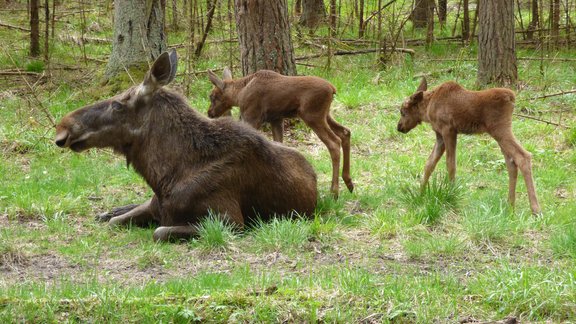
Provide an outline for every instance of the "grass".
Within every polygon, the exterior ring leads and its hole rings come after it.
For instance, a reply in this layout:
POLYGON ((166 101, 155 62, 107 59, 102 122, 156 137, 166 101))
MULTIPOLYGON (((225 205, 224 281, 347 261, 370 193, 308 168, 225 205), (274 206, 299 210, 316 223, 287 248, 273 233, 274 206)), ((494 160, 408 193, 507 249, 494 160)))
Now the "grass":
MULTIPOLYGON (((56 40, 52 45, 52 68, 62 66, 81 70, 52 70, 52 77, 36 85, 35 98, 28 93, 20 79, 1 79, 0 108, 0 289, 0 322, 7 322, 325 322, 456 322, 464 320, 497 321, 513 316, 522 322, 568 322, 576 319, 576 236, 575 223, 576 207, 575 94, 534 100, 529 98, 573 88, 576 70, 572 62, 519 60, 518 65, 522 88, 518 91, 516 112, 565 125, 560 127, 514 116, 513 131, 523 146, 533 154, 534 178, 543 216, 531 216, 525 186, 520 175, 515 210, 507 206, 507 170, 497 144, 488 136, 459 136, 456 183, 446 181, 445 158, 440 161, 428 186, 421 192, 419 184, 427 158, 435 142, 430 126, 423 125, 404 135, 396 131, 400 103, 418 87, 418 73, 430 73, 430 87, 451 79, 475 89, 476 46, 434 44, 427 50, 417 47, 415 58, 395 54, 385 69, 376 65, 376 55, 334 56, 331 70, 325 70, 325 58, 313 59, 298 67, 299 74, 324 76, 338 88, 331 112, 336 119, 352 131, 352 176, 357 188, 350 194, 341 183, 340 198, 335 202, 329 193, 331 165, 327 148, 306 127, 296 126, 286 138, 286 144, 302 152, 318 173, 319 202, 313 219, 274 219, 238 232, 213 214, 198 225, 199 238, 186 243, 154 243, 151 238, 154 229, 132 227, 113 229, 94 221, 94 215, 116 206, 145 201, 153 194, 142 179, 121 158, 104 149, 77 154, 53 146, 53 131, 44 108, 57 120, 70 111, 107 96, 95 81, 105 66, 91 60, 85 64, 79 47, 56 40), (440 57, 452 61, 431 61, 440 57)), ((22 70, 45 72, 49 66, 26 57, 28 35, 0 29, 0 39, 10 39, 11 55, 22 70)), ((233 43, 209 43, 201 58, 195 62, 196 71, 229 65, 228 45, 237 56, 233 43)), ((206 76, 196 75, 187 96, 192 107, 206 113, 211 85, 206 76)), ((106 60, 110 47, 86 43, 88 57, 106 60)), ((110 36, 111 20, 95 11, 88 16, 99 21, 104 31, 93 34, 99 37, 110 36)), ((22 11, 6 17, 7 23, 26 26, 22 11)), ((300 40, 295 40, 297 55, 317 51, 300 40)), ((0 69, 16 68, 2 49, 0 53, 0 69)), ((540 57, 539 50, 517 48, 519 57, 540 57)), ((547 57, 573 57, 572 49, 561 49, 547 57)), ((169 43, 183 43, 185 35, 169 33, 169 43)), ((183 77, 178 75, 174 86, 183 87, 183 77)), ((406 32, 408 37, 419 37, 420 30, 406 32)), ((77 16, 69 16, 71 26, 78 26, 77 16)), ((344 37, 356 37, 350 29, 344 37)), ((177 50, 185 62, 185 50, 177 50)))

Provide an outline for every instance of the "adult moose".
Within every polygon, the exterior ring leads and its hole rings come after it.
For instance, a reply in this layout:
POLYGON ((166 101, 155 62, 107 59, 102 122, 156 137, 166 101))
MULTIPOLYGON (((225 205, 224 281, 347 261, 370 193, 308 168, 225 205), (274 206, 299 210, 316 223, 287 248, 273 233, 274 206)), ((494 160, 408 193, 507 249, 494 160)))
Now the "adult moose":
POLYGON ((503 88, 496 88, 480 91, 468 91, 455 82, 448 82, 444 83, 433 90, 427 91, 427 80, 423 78, 415 94, 411 95, 403 104, 400 110, 401 116, 397 130, 405 134, 422 122, 430 123, 436 135, 436 144, 426 163, 422 184, 423 188, 445 150, 449 179, 453 181, 455 177, 456 167, 456 152, 457 134, 474 134, 487 133, 497 141, 504 156, 509 176, 509 191, 508 195, 509 203, 514 207, 518 168, 522 172, 526 185, 532 213, 537 214, 541 212, 536 194, 534 182, 532 177, 531 154, 524 149, 516 139, 512 132, 512 115, 514 107, 515 95, 513 91, 503 88))
POLYGON ((156 221, 161 226, 154 231, 153 239, 157 241, 165 241, 171 238, 187 238, 198 233, 196 225, 210 211, 214 211, 231 224, 240 227, 257 216, 264 220, 277 215, 297 213, 311 215, 315 209, 317 197, 316 176, 311 165, 297 151, 269 141, 256 131, 229 118, 216 120, 208 119, 190 108, 183 97, 162 87, 174 79, 177 66, 176 51, 159 55, 142 83, 112 98, 81 108, 66 115, 56 127, 56 145, 78 152, 94 147, 110 147, 124 156, 154 191, 154 196, 143 204, 120 207, 110 213, 100 216, 101 220, 116 225, 129 223, 140 224, 156 221))
POLYGON ((209 117, 216 118, 230 111, 233 106, 239 106, 241 119, 258 130, 264 122, 270 122, 274 141, 283 142, 283 118, 299 117, 312 129, 327 147, 331 156, 332 172, 331 192, 337 199, 339 191, 339 183, 340 151, 342 147, 343 158, 342 177, 348 189, 352 192, 354 187, 350 174, 350 130, 334 120, 330 114, 330 108, 336 89, 327 81, 318 77, 310 76, 285 76, 270 70, 261 70, 242 78, 233 79, 230 69, 224 68, 223 80, 209 70, 209 78, 215 86, 210 96, 211 105, 208 111, 209 117))

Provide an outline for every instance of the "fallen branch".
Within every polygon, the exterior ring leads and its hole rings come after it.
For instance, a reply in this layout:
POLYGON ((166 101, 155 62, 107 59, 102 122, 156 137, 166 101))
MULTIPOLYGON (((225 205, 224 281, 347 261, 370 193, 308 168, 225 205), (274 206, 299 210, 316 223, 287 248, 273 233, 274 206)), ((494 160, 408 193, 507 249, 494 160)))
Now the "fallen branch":
POLYGON ((534 97, 527 99, 528 100, 532 100, 541 99, 558 96, 569 94, 576 93, 576 89, 572 89, 572 90, 558 92, 558 93, 547 94, 545 95, 534 97))
POLYGON ((413 79, 418 79, 423 77, 427 77, 435 75, 442 73, 449 73, 453 72, 453 68, 447 68, 449 69, 437 70, 439 71, 434 71, 427 73, 419 73, 413 76, 413 79))
POLYGON ((42 75, 41 73, 26 71, 22 71, 6 70, 2 70, 4 71, 0 71, 0 75, 10 76, 11 75, 23 75, 38 76, 42 75))
MULTIPOLYGON (((341 50, 331 53, 335 56, 350 55, 373 53, 381 51, 384 51, 384 49, 372 48, 374 49, 367 49, 352 51, 347 51, 341 50)), ((298 57, 297 56, 296 60, 305 60, 315 58, 323 57, 328 55, 328 53, 319 53, 321 54, 316 54, 298 57)), ((402 48, 394 48, 393 51, 399 52, 406 53, 414 57, 415 53, 413 49, 402 48)))
POLYGON ((25 28, 17 26, 4 23, 0 22, 0 26, 3 27, 10 29, 14 29, 19 30, 25 32, 30 32, 30 29, 25 28))
POLYGON ((513 113, 513 115, 517 116, 522 118, 529 119, 552 125, 559 127, 567 128, 569 127, 554 122, 548 121, 531 116, 517 113, 513 113))
POLYGON ((59 35, 58 38, 62 41, 72 42, 78 45, 81 45, 86 43, 107 44, 111 43, 111 40, 109 39, 102 38, 81 36, 71 35, 59 35))

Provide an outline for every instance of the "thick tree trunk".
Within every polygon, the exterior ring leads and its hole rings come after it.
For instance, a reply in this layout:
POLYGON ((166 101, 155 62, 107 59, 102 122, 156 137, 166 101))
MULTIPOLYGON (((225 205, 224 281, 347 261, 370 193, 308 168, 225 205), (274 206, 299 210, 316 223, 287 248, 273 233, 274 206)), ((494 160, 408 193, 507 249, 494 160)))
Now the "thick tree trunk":
POLYGON ((446 22, 447 10, 447 0, 438 0, 438 15, 440 23, 443 24, 446 22))
POLYGON ((262 69, 269 69, 285 75, 296 75, 296 68, 292 45, 286 0, 278 0, 274 1, 262 0, 235 0, 235 11, 238 35, 239 39, 243 74, 247 75, 262 69))
POLYGON ((429 8, 428 2, 431 1, 435 1, 433 0, 415 0, 415 6, 413 10, 411 18, 412 18, 413 26, 416 28, 423 28, 427 26, 428 18, 428 6, 429 8))
POLYGON ((35 57, 40 55, 39 29, 39 0, 30 0, 30 31, 31 29, 30 38, 30 56, 35 57))
POLYGON ((319 26, 322 21, 326 16, 326 12, 323 0, 302 0, 302 15, 300 16, 299 23, 301 25, 310 28, 315 28, 319 26))
POLYGON ((503 86, 514 86, 518 80, 517 72, 514 31, 514 1, 506 0, 483 0, 479 13, 478 60, 478 84, 485 85, 493 82, 503 86))
POLYGON ((107 80, 115 76, 120 72, 132 67, 141 68, 145 72, 148 68, 147 63, 156 59, 162 52, 166 51, 166 38, 164 32, 164 9, 165 1, 161 0, 114 0, 114 31, 112 53, 106 68, 105 77, 107 80))
POLYGON ((528 26, 527 33, 527 38, 528 40, 532 40, 534 36, 534 31, 538 28, 539 24, 539 12, 538 1, 540 0, 532 0, 531 3, 531 11, 532 15, 531 20, 528 26))

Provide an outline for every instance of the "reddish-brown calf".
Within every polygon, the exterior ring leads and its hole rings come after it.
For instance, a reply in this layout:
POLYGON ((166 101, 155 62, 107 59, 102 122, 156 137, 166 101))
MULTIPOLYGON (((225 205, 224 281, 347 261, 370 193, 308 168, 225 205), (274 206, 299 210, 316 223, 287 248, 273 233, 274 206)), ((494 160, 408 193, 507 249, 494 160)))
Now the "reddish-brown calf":
POLYGON ((501 88, 496 88, 480 91, 468 91, 455 82, 447 82, 427 92, 427 81, 423 79, 416 93, 410 96, 403 104, 400 111, 401 115, 397 130, 405 134, 422 122, 430 123, 436 134, 436 144, 426 163, 422 184, 423 188, 426 184, 437 163, 445 151, 449 178, 454 181, 456 169, 456 152, 457 134, 474 134, 487 133, 497 141, 505 158, 509 176, 509 192, 508 197, 510 204, 514 207, 518 168, 522 173, 525 180, 532 213, 537 214, 541 212, 535 191, 535 187, 532 175, 531 156, 518 142, 512 132, 512 115, 514 107, 515 95, 512 90, 501 88))
POLYGON ((331 191, 336 198, 339 191, 338 179, 340 160, 340 147, 342 147, 343 157, 342 177, 348 189, 352 192, 354 187, 350 174, 350 130, 337 122, 332 118, 329 111, 336 89, 327 81, 318 77, 310 76, 284 76, 273 71, 261 70, 240 79, 233 79, 230 70, 225 68, 223 80, 216 76, 213 72, 209 71, 209 78, 215 86, 210 96, 211 105, 208 111, 209 117, 213 118, 221 116, 229 111, 234 106, 239 106, 241 119, 258 130, 264 122, 270 122, 274 141, 283 142, 283 118, 300 117, 317 135, 327 147, 331 157, 333 170, 332 175, 331 191))

